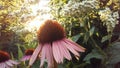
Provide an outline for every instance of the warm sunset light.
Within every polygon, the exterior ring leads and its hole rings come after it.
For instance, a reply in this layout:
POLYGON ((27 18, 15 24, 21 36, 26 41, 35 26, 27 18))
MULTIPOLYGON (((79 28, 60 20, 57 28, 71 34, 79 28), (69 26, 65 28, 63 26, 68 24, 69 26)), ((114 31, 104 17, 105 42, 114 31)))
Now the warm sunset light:
POLYGON ((0 0, 0 68, 120 68, 120 0, 0 0))
POLYGON ((29 21, 27 21, 26 25, 26 29, 30 31, 38 29, 44 20, 48 19, 52 19, 52 15, 48 13, 50 10, 50 9, 47 4, 49 3, 49 0, 40 0, 38 4, 32 5, 30 7, 33 13, 32 14, 37 17, 35 17, 35 18, 29 21), (39 11, 41 12, 38 12, 39 11))

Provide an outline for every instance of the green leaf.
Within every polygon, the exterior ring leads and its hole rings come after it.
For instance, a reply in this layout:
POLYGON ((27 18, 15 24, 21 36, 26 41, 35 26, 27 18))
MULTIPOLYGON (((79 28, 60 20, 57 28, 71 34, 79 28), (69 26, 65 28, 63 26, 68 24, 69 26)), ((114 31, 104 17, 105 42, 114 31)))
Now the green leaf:
POLYGON ((77 41, 81 36, 82 35, 78 34, 72 37, 73 42, 74 41, 77 42, 77 41))
POLYGON ((86 32, 84 36, 84 42, 85 44, 88 40, 90 36, 89 33, 90 32, 86 32))
POLYGON ((34 48, 38 45, 36 41, 31 41, 33 42, 28 42, 27 45, 23 46, 25 49, 34 48))
POLYGON ((92 52, 87 55, 84 59, 84 61, 87 61, 85 62, 90 63, 90 59, 95 58, 99 59, 103 59, 104 57, 95 49, 93 49, 92 52))
POLYGON ((94 32, 95 28, 96 27, 92 27, 89 32, 90 34, 90 36, 92 36, 94 32))
POLYGON ((74 68, 86 68, 84 67, 88 64, 86 63, 82 63, 78 65, 74 65, 74 68))
POLYGON ((22 59, 23 53, 19 45, 18 46, 18 56, 19 60, 21 57, 22 59))
POLYGON ((109 49, 108 53, 110 54, 109 58, 110 58, 109 62, 110 64, 114 64, 120 62, 120 42, 116 42, 114 43, 113 43, 111 47, 109 49))
POLYGON ((11 58, 12 59, 14 60, 15 59, 13 54, 14 53, 10 52, 11 58))
POLYGON ((103 39, 101 41, 102 43, 110 39, 112 37, 109 35, 107 35, 101 38, 103 39))
POLYGON ((65 68, 63 64, 58 64, 58 68, 65 68))

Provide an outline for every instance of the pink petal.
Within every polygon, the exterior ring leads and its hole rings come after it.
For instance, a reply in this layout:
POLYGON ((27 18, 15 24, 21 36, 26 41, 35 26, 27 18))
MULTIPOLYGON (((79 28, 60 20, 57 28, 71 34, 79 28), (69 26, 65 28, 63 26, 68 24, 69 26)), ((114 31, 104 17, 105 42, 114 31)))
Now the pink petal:
POLYGON ((1 66, 3 66, 1 62, 0 64, 0 68, 4 68, 1 66))
POLYGON ((32 57, 30 55, 26 57, 26 60, 28 60, 32 57))
POLYGON ((53 54, 53 55, 57 63, 60 63, 62 60, 60 50, 56 41, 55 42, 54 41, 52 46, 53 54))
POLYGON ((7 62, 4 62, 0 63, 0 68, 9 68, 11 67, 7 64, 5 63, 7 62))
POLYGON ((13 60, 9 60, 9 62, 16 65, 20 63, 13 60))
POLYGON ((7 64, 3 63, 3 68, 6 68, 7 64))
POLYGON ((43 45, 41 53, 41 61, 40 68, 43 66, 46 55, 47 47, 44 45, 43 45))
POLYGON ((62 62, 63 64, 64 54, 63 49, 64 51, 63 46, 62 48, 59 42, 61 41, 56 41, 58 49, 59 49, 61 59, 60 64, 62 62))
POLYGON ((31 66, 33 64, 41 50, 42 46, 42 45, 39 44, 33 53, 33 54, 30 59, 29 65, 31 66))
POLYGON ((31 57, 31 55, 27 55, 29 56, 22 56, 24 57, 20 60, 22 61, 26 61, 30 59, 31 57))
POLYGON ((71 47, 80 52, 85 52, 85 48, 72 41, 68 39, 64 39, 65 42, 71 46, 71 47))
POLYGON ((46 53, 46 57, 48 61, 48 68, 53 68, 53 57, 52 48, 50 44, 45 44, 45 45, 47 49, 46 53))
POLYGON ((67 48, 69 50, 76 56, 80 56, 78 52, 72 47, 67 43, 66 42, 64 39, 63 43, 67 48))
POLYGON ((0 63, 0 68, 5 68, 5 65, 7 64, 3 63, 0 63))
POLYGON ((23 56, 21 60, 22 61, 26 61, 26 56, 23 56))
POLYGON ((13 67, 12 66, 14 65, 10 62, 8 61, 4 62, 9 66, 13 67))
POLYGON ((27 59, 27 56, 24 58, 26 62, 27 59))
POLYGON ((4 68, 12 68, 8 66, 7 66, 4 68))
POLYGON ((7 66, 4 68, 12 68, 8 66, 7 66))
POLYGON ((64 55, 62 56, 69 60, 71 60, 72 59, 70 54, 67 48, 64 43, 65 42, 61 40, 61 41, 58 42, 59 47, 62 54, 64 55))
POLYGON ((64 57, 68 59, 69 61, 71 58, 70 54, 65 45, 62 45, 62 41, 60 40, 58 41, 56 41, 58 47, 61 55, 60 58, 61 56, 61 61, 59 61, 63 63, 64 57))
POLYGON ((46 58, 48 62, 48 68, 52 68, 53 60, 52 51, 51 44, 47 43, 49 44, 44 44, 42 49, 41 58, 41 62, 40 67, 43 67, 44 61, 46 58))

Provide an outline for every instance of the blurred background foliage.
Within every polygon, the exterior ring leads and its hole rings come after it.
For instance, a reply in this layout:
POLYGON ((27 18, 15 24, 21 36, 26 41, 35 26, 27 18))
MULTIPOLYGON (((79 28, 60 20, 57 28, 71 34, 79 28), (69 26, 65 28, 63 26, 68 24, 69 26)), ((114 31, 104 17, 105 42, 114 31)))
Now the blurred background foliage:
POLYGON ((71 62, 67 63, 68 65, 69 66, 65 68, 115 68, 115 66, 120 60, 116 57, 120 56, 118 52, 120 52, 118 49, 114 49, 114 47, 117 48, 115 47, 119 48, 120 38, 120 29, 119 31, 120 25, 120 1, 118 0, 52 0, 50 3, 52 9, 51 12, 53 15, 55 20, 58 20, 65 28, 67 32, 68 38, 70 38, 82 45, 86 48, 86 52, 82 54, 80 60, 78 61, 74 60, 71 62))
MULTIPOLYGON (((74 56, 72 61, 69 61, 65 60, 63 64, 59 64, 59 68, 119 68, 120 66, 120 53, 119 55, 120 49, 120 1, 118 0, 50 0, 49 5, 50 9, 49 14, 52 14, 54 20, 56 20, 65 28, 68 39, 69 38, 86 48, 86 52, 85 53, 81 53, 81 56, 78 61, 74 56)), ((31 48, 35 48, 37 44, 36 34, 36 30, 32 29, 32 31, 27 30, 26 27, 26 22, 33 20, 33 19, 40 14, 44 14, 45 11, 41 11, 39 10, 38 9, 37 14, 32 14, 34 13, 30 7, 28 6, 35 5, 40 1, 38 0, 1 0, 0 3, 0 49, 6 51, 10 53, 12 58, 18 60, 20 60, 24 54, 24 50, 31 48)), ((24 62, 19 65, 20 68, 27 68, 27 66, 28 62, 24 62)), ((38 61, 31 67, 34 68, 38 68, 39 66, 39 61, 38 61)))

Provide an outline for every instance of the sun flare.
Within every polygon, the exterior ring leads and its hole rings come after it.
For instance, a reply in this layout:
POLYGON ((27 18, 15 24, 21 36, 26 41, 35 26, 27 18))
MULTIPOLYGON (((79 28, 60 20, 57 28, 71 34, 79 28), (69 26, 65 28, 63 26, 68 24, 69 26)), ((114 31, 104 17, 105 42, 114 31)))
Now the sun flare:
POLYGON ((32 11, 32 15, 36 17, 35 18, 26 22, 26 29, 30 31, 34 30, 37 29, 35 30, 39 29, 40 25, 42 24, 44 20, 48 19, 52 19, 52 15, 45 11, 50 11, 50 9, 47 4, 49 3, 49 0, 40 0, 38 4, 32 5, 30 7, 32 11), (41 12, 38 12, 39 11, 41 12))

